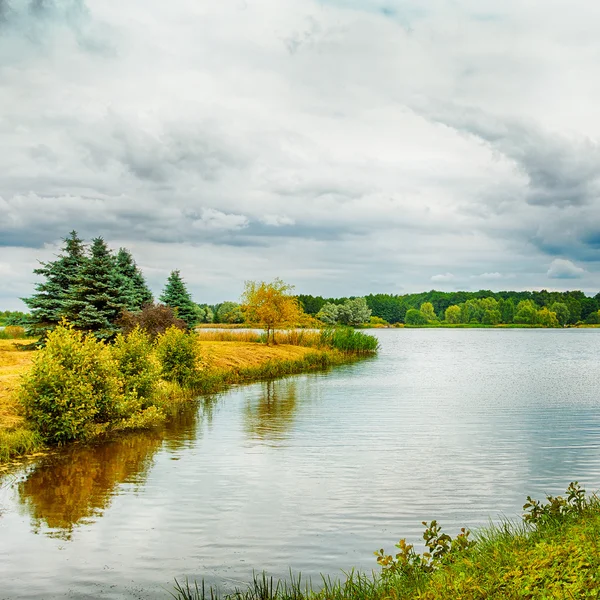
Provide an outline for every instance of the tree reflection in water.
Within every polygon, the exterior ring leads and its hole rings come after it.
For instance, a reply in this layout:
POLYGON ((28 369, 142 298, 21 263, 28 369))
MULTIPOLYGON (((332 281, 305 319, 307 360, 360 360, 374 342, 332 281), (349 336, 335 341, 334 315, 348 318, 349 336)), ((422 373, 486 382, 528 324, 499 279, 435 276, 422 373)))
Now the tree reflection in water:
POLYGON ((199 421, 211 423, 215 400, 207 399, 174 416, 165 427, 147 431, 125 434, 98 444, 72 446, 54 455, 40 460, 17 485, 19 498, 25 513, 31 515, 34 533, 44 532, 50 536, 68 540, 77 526, 94 522, 110 504, 120 485, 124 483, 140 486, 144 484, 153 464, 155 455, 161 448, 170 453, 174 453, 195 443, 200 430, 199 421))
POLYGON ((291 428, 293 424, 298 406, 297 397, 297 380, 293 379, 270 381, 263 383, 261 393, 258 398, 249 399, 245 407, 245 429, 248 435, 254 438, 276 441, 284 439, 291 428))

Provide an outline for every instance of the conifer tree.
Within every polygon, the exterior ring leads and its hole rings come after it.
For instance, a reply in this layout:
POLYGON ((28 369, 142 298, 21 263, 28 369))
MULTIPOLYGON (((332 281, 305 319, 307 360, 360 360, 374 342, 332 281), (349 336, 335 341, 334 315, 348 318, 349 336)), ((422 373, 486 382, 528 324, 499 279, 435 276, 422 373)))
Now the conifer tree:
POLYGON ((76 329, 91 331, 98 339, 109 339, 117 333, 119 328, 115 323, 122 311, 126 306, 125 296, 119 286, 119 281, 115 266, 115 259, 102 237, 93 239, 89 257, 80 272, 67 303, 66 317, 76 329))
POLYGON ((66 303, 73 290, 73 286, 86 260, 86 249, 82 239, 80 239, 76 231, 71 231, 68 237, 64 239, 64 245, 60 253, 55 261, 44 263, 38 268, 34 270, 34 274, 44 276, 44 281, 35 285, 36 292, 31 297, 22 299, 31 311, 27 324, 30 333, 43 339, 48 335, 66 314, 66 303))
POLYGON ((183 320, 190 329, 198 322, 198 315, 195 304, 182 279, 179 269, 171 272, 166 285, 160 298, 161 302, 175 310, 177 317, 183 320))
POLYGON ((134 312, 140 311, 145 305, 153 303, 153 296, 147 285, 143 275, 129 251, 124 248, 120 248, 115 258, 115 264, 116 274, 120 288, 125 300, 127 310, 134 312))

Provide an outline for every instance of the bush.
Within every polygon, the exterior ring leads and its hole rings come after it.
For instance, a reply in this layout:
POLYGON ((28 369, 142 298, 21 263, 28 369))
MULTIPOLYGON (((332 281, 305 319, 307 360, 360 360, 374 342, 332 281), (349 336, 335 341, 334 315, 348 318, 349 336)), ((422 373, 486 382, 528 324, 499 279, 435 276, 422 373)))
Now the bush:
POLYGON ((26 337, 25 329, 21 326, 14 325, 10 325, 1 330, 0 331, 0 339, 22 339, 26 337))
POLYGON ((149 334, 138 327, 127 335, 119 334, 111 348, 112 355, 116 363, 121 380, 123 393, 130 399, 138 399, 140 408, 144 409, 148 407, 153 393, 160 376, 160 366, 154 354, 151 340, 149 334))
POLYGON ((172 308, 161 304, 146 304, 140 312, 135 313, 127 311, 123 311, 117 322, 123 333, 128 334, 132 332, 138 327, 144 331, 153 339, 164 333, 171 327, 175 327, 183 330, 187 329, 187 324, 181 319, 177 318, 172 308))
POLYGON ((421 325, 425 325, 429 322, 427 318, 420 310, 414 309, 410 309, 406 312, 405 319, 405 324, 408 325, 418 326, 421 325))
POLYGON ((374 337, 355 330, 349 327, 334 328, 326 329, 321 332, 321 345, 336 349, 346 353, 365 354, 375 353, 379 346, 378 340, 374 337))
POLYGON ((20 391, 20 399, 24 406, 26 416, 45 440, 60 444, 85 437, 89 426, 95 423, 105 423, 114 418, 116 410, 122 400, 120 381, 117 375, 117 367, 107 346, 93 337, 74 330, 69 326, 60 325, 48 335, 45 347, 38 351, 31 369, 24 378, 20 391))
POLYGON ((183 387, 190 388, 195 386, 199 378, 201 361, 198 341, 195 333, 187 333, 176 327, 171 327, 163 334, 158 337, 156 343, 156 350, 160 363, 162 377, 168 381, 174 381, 183 387))
POLYGON ((376 327, 387 327, 389 326, 389 322, 379 317, 375 316, 371 316, 370 319, 370 325, 376 327))

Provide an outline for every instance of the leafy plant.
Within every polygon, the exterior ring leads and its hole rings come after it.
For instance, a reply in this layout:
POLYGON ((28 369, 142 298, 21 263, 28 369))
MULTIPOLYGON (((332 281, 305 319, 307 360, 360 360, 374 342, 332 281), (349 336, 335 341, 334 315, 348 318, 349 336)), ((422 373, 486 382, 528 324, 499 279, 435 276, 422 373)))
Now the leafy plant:
POLYGON ((198 342, 195 333, 187 333, 176 327, 170 327, 166 332, 158 337, 156 343, 156 352, 160 362, 162 377, 168 381, 173 381, 184 387, 194 387, 199 378, 201 360, 198 342))
POLYGON ((430 573, 440 567, 443 563, 450 562, 459 554, 464 552, 473 546, 476 542, 469 539, 470 532, 463 527, 454 539, 443 532, 437 521, 433 520, 429 524, 424 521, 425 530, 422 536, 429 551, 422 554, 416 552, 413 545, 407 543, 405 539, 401 539, 396 546, 400 551, 394 556, 386 554, 383 549, 375 553, 378 563, 382 568, 382 576, 387 577, 400 574, 405 576, 414 577, 424 573, 430 573))
POLYGON ((154 349, 149 335, 138 327, 127 335, 119 334, 111 348, 112 355, 115 360, 122 383, 122 388, 125 395, 139 400, 141 409, 147 408, 150 399, 160 376, 160 366, 154 353, 154 349))
POLYGON ((542 525, 565 517, 582 513, 587 504, 585 494, 585 490, 580 487, 578 481, 570 483, 566 490, 567 497, 559 496, 554 497, 550 495, 545 496, 548 502, 544 504, 528 496, 523 508, 526 512, 523 516, 524 522, 536 525, 542 525))
POLYGON ((103 342, 63 324, 58 327, 48 335, 45 347, 39 350, 29 372, 25 375, 20 390, 20 399, 24 407, 26 416, 45 440, 59 444, 84 437, 88 426, 94 423, 104 423, 112 420, 122 398, 121 385, 117 372, 117 367, 109 349, 103 342))

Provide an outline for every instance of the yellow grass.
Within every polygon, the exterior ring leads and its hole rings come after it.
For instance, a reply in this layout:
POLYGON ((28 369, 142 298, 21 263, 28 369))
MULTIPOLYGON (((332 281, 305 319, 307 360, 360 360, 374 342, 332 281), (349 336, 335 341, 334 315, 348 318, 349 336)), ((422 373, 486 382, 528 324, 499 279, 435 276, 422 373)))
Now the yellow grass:
POLYGON ((259 366, 270 361, 280 361, 301 359, 307 354, 315 351, 310 348, 298 346, 283 345, 269 346, 250 342, 218 341, 200 341, 202 354, 207 369, 218 371, 235 370, 242 368, 259 366))
POLYGON ((0 429, 9 429, 17 427, 23 424, 23 418, 20 413, 20 406, 16 397, 16 391, 20 382, 20 377, 27 369, 31 363, 33 355, 33 351, 28 351, 18 350, 25 344, 9 340, 0 340, 0 429))
MULTIPOLYGON (((268 346, 254 342, 240 341, 206 341, 200 341, 205 368, 210 371, 235 371, 245 368, 257 367, 268 362, 285 361, 302 359, 306 354, 315 351, 308 347, 284 345, 268 346)), ((13 429, 23 425, 23 418, 20 413, 20 406, 16 397, 16 392, 19 386, 21 376, 26 372, 32 361, 35 351, 23 351, 18 348, 24 344, 10 340, 0 340, 0 429, 13 429)))

